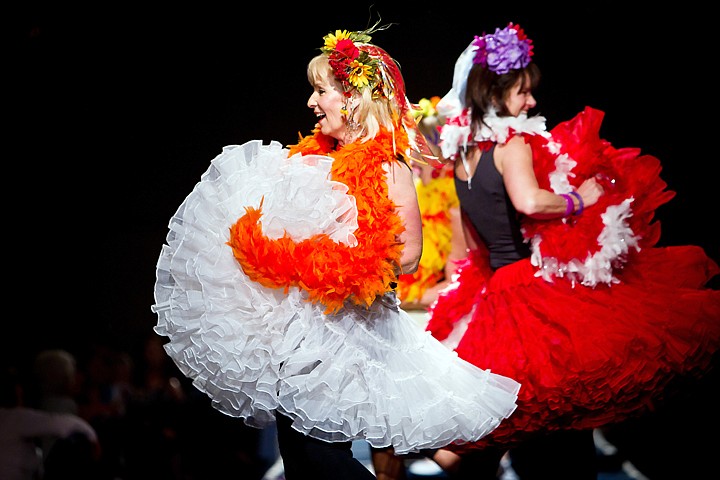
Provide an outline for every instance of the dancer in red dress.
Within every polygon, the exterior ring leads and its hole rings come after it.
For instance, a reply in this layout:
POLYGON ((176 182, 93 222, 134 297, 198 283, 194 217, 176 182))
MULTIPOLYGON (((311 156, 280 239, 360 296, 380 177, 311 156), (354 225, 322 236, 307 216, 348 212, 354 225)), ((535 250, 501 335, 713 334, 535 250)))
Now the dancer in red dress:
MULTIPOLYGON (((472 446, 486 449, 523 448, 531 443, 580 434, 576 443, 587 442, 592 429, 645 412, 673 391, 668 387, 674 378, 700 376, 708 369, 720 343, 720 292, 705 286, 720 270, 699 246, 656 247, 661 227, 654 219, 655 210, 674 196, 660 176, 660 160, 635 148, 617 148, 598 136, 604 113, 591 107, 547 132, 544 118, 527 114, 537 104, 531 93, 541 75, 532 60, 532 42, 519 26, 511 24, 489 35, 477 36, 457 61, 453 87, 436 108, 448 118, 440 136, 444 157, 454 160, 456 185, 472 255, 459 267, 457 281, 442 293, 432 307, 428 329, 468 361, 521 382, 517 411, 495 431, 472 446)), ((540 478, 542 467, 537 464, 523 478, 540 478)), ((568 478, 594 478, 592 472, 580 470, 568 478)))

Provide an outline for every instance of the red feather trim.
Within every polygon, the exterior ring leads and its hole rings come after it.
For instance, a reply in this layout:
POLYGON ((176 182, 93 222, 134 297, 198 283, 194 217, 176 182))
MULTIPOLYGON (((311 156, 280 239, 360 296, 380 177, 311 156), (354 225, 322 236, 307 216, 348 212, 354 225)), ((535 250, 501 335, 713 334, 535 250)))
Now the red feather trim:
MULTIPOLYGON (((660 235, 660 225, 654 218, 656 209, 674 197, 675 192, 667 190, 667 184, 660 178, 661 166, 659 159, 650 155, 641 155, 639 148, 616 148, 598 135, 604 115, 602 111, 587 107, 573 119, 559 124, 551 131, 553 143, 560 148, 560 152, 568 155, 578 162, 568 180, 575 189, 586 179, 595 175, 602 179, 605 191, 599 201, 581 215, 552 220, 540 220, 523 217, 523 233, 526 239, 536 236, 542 239, 540 246, 543 258, 554 258, 563 264, 575 260, 582 262, 602 248, 598 238, 605 225, 601 216, 609 206, 618 205, 628 199, 632 199, 631 210, 632 214, 627 221, 629 227, 637 238, 639 248, 651 248, 658 242, 660 235)), ((551 190, 549 174, 555 170, 556 153, 551 153, 546 147, 548 140, 538 135, 529 139, 533 146, 533 163, 539 187, 551 190)), ((618 258, 612 263, 618 267, 625 263, 626 258, 618 258)))

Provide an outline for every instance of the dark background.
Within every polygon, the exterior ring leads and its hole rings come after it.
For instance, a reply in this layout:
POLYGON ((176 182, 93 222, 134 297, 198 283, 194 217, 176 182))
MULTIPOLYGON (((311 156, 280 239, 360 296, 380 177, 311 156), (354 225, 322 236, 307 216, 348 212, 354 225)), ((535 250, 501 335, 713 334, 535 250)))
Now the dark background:
POLYGON ((20 364, 44 347, 65 348, 81 356, 91 343, 102 342, 133 353, 157 322, 152 310, 155 266, 170 218, 223 146, 258 139, 294 143, 299 133, 308 134, 316 121, 305 103, 312 90, 305 77, 306 62, 317 53, 324 35, 336 29, 361 30, 380 16, 393 27, 375 34, 372 40, 400 61, 410 100, 445 94, 451 85, 455 59, 475 36, 512 22, 520 24, 535 44, 534 60, 543 70, 543 81, 535 94, 549 127, 574 116, 587 105, 607 112, 601 135, 618 147, 637 147, 662 159, 663 177, 678 196, 657 211, 664 230, 660 244, 697 244, 717 260, 720 256, 717 240, 710 234, 710 220, 717 219, 717 151, 715 147, 717 96, 717 41, 709 38, 714 27, 710 12, 680 1, 673 9, 628 10, 625 3, 585 2, 569 9, 546 1, 525 5, 515 2, 473 2, 464 8, 458 3, 380 2, 338 2, 301 2, 281 7, 278 2, 234 2, 235 6, 212 7, 212 2, 177 2, 164 6, 104 1, 79 7, 28 2, 12 18, 6 94, 7 138, 5 213, 6 277, 5 360, 20 364))

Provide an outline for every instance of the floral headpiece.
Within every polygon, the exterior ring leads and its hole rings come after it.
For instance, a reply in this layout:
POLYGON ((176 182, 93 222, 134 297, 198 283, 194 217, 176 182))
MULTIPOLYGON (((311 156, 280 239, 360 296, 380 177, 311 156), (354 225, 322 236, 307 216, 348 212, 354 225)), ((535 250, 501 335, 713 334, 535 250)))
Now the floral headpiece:
MULTIPOLYGON (((423 136, 417 132, 417 124, 412 115, 418 107, 410 103, 406 96, 405 84, 398 63, 383 49, 370 43, 374 32, 388 28, 391 24, 378 27, 379 21, 371 27, 363 31, 336 30, 323 37, 324 45, 320 50, 329 57, 329 64, 336 78, 342 85, 346 97, 351 97, 353 89, 359 92, 369 88, 373 99, 385 99, 390 103, 393 114, 393 122, 407 133, 411 148, 405 154, 411 158, 426 163, 437 164, 438 157, 433 155, 423 136)), ((349 113, 346 106, 343 110, 344 115, 349 113)))
POLYGON ((402 115, 408 111, 407 104, 405 100, 405 86, 397 63, 382 49, 370 43, 372 38, 370 34, 389 27, 389 24, 378 28, 377 23, 372 27, 363 31, 336 30, 323 37, 324 45, 320 50, 329 57, 329 63, 335 76, 343 86, 346 95, 350 97, 352 88, 359 90, 370 88, 372 92, 373 98, 385 98, 395 101, 400 108, 402 115))
POLYGON ((372 58, 366 51, 361 51, 356 42, 364 44, 370 43, 372 37, 365 32, 349 32, 345 30, 337 30, 323 37, 324 45, 320 50, 329 56, 329 62, 337 79, 345 86, 359 89, 370 85, 372 80, 376 84, 377 74, 377 60, 372 58))
POLYGON ((479 143, 488 141, 505 143, 510 134, 532 134, 546 136, 545 118, 540 116, 499 117, 493 108, 485 116, 474 132, 471 123, 471 113, 466 101, 467 79, 474 65, 478 64, 500 75, 507 73, 511 70, 524 68, 530 63, 533 52, 532 42, 518 25, 510 23, 504 28, 495 30, 495 34, 485 34, 475 37, 458 58, 455 65, 452 88, 436 105, 437 112, 447 119, 442 128, 440 144, 444 157, 452 160, 472 142, 479 143))
POLYGON ((530 63, 533 52, 532 40, 528 38, 522 28, 510 22, 504 29, 497 28, 494 34, 485 34, 476 37, 472 43, 477 49, 473 60, 473 64, 479 64, 500 75, 507 73, 511 70, 524 68, 530 63))

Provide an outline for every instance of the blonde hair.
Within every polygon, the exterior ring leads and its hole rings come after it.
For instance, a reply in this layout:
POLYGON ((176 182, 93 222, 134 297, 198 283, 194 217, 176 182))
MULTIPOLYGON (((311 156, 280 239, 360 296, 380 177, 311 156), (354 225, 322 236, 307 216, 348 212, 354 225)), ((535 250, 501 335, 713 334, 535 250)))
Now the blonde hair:
MULTIPOLYGON (((399 106, 392 101, 384 97, 373 98, 372 89, 364 88, 360 91, 351 86, 351 99, 357 101, 357 106, 352 109, 347 120, 349 130, 353 121, 360 129, 357 138, 364 142, 375 137, 379 131, 381 126, 392 132, 396 129, 400 120, 399 106)), ((307 69, 307 78, 311 85, 324 81, 329 81, 338 92, 344 92, 343 85, 336 78, 330 65, 328 55, 320 54, 310 60, 307 69)))

